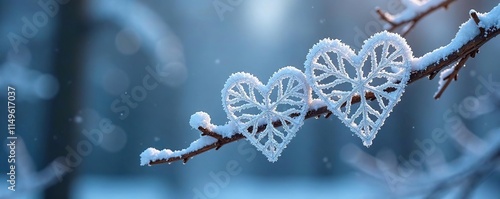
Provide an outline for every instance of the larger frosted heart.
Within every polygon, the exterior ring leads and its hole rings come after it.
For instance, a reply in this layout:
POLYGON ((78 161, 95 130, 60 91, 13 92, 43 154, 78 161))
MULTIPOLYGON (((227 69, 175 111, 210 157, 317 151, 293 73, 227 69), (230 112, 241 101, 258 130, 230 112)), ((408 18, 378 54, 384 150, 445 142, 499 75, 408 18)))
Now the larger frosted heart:
POLYGON ((229 77, 222 92, 222 101, 224 109, 230 121, 237 125, 239 131, 259 150, 272 162, 276 161, 287 144, 288 144, 302 125, 306 114, 308 110, 308 106, 311 96, 311 91, 308 85, 304 74, 298 69, 291 67, 285 67, 276 72, 269 80, 267 85, 263 85, 257 78, 247 73, 235 73, 229 77), (280 128, 275 127, 278 122, 282 127, 280 128))
POLYGON ((358 55, 348 46, 337 40, 323 39, 310 50, 305 64, 307 80, 315 93, 327 104, 328 109, 334 113, 341 121, 362 139, 365 146, 370 146, 378 131, 394 107, 399 101, 407 84, 411 70, 412 51, 403 38, 396 34, 385 32, 381 32, 366 40, 358 55), (353 104, 352 100, 359 100, 358 104, 353 104))

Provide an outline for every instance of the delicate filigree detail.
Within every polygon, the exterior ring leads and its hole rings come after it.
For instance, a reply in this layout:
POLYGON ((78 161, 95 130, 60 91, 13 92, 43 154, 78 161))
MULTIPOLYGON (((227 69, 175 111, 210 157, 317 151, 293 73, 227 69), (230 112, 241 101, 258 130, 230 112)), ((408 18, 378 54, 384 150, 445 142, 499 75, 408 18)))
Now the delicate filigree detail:
POLYGON ((276 161, 287 144, 289 143, 303 123, 304 118, 308 110, 311 92, 304 75, 300 70, 292 67, 285 67, 276 72, 269 80, 267 85, 263 85, 257 78, 247 73, 235 73, 229 77, 222 92, 222 102, 229 119, 237 125, 239 131, 272 162, 276 161), (263 131, 258 133, 260 125, 264 125, 263 131), (277 122, 281 124, 282 128, 276 128, 277 122))
POLYGON ((370 146, 378 131, 394 107, 400 99, 410 75, 411 69, 412 51, 403 38, 396 34, 383 32, 375 35, 366 41, 358 55, 349 47, 337 40, 323 39, 310 50, 305 64, 308 81, 313 90, 327 105, 329 110, 338 116, 340 120, 362 139, 365 146, 370 146), (352 101, 355 96, 361 99, 358 107, 353 106, 352 101), (346 68, 346 64, 353 66, 346 68))

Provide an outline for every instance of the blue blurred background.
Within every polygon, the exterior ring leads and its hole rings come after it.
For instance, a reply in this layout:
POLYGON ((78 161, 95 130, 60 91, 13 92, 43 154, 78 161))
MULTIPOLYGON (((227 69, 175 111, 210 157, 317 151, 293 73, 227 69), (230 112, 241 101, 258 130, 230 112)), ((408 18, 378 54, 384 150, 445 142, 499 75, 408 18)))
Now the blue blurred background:
MULTIPOLYGON (((376 6, 395 14, 405 9, 398 0, 313 1, 281 0, 212 0, 208 1, 98 0, 65 0, 13 1, 1 0, 0 5, 0 104, 7 104, 7 84, 17 89, 16 129, 19 140, 17 147, 17 192, 8 191, 6 180, 0 180, 0 198, 199 198, 382 198, 410 196, 418 198, 430 190, 407 192, 387 180, 378 180, 369 174, 378 174, 375 157, 406 168, 411 174, 400 183, 417 189, 423 185, 416 183, 423 176, 430 181, 440 181, 440 168, 452 172, 456 166, 466 165, 487 152, 480 150, 475 155, 464 152, 452 138, 433 145, 436 150, 416 166, 406 167, 416 150, 426 152, 415 141, 432 140, 433 132, 467 132, 467 141, 488 142, 488 136, 500 134, 500 76, 500 65, 496 57, 500 49, 500 39, 493 39, 481 48, 480 54, 468 61, 457 82, 453 82, 440 100, 432 99, 437 87, 437 80, 422 80, 410 85, 370 148, 365 148, 359 139, 334 117, 307 121, 276 163, 269 163, 264 156, 245 141, 236 142, 197 156, 184 165, 180 162, 148 167, 139 167, 139 154, 148 147, 182 149, 200 136, 200 132, 191 128, 188 123, 191 114, 200 111, 209 113, 214 124, 223 124, 228 120, 221 106, 220 91, 230 74, 241 71, 250 72, 264 82, 281 67, 294 66, 302 70, 308 49, 321 39, 328 37, 339 39, 358 51, 364 39, 384 28, 375 11, 376 6), (161 84, 151 75, 155 72, 166 78, 161 84), (115 125, 114 130, 98 135, 89 132, 106 132, 106 125, 115 125), (470 161, 452 162, 463 157, 470 161)), ((446 10, 440 9, 422 20, 406 38, 416 57, 420 56, 450 42, 461 23, 469 19, 468 13, 471 8, 486 13, 499 3, 487 0, 475 1, 457 0, 446 10)), ((472 194, 474 198, 489 198, 499 196, 500 177, 496 169, 480 183, 472 194)), ((1 165, 2 173, 8 173, 6 141, 3 137, 1 165)), ((6 126, 7 114, 4 110, 0 116, 2 126, 6 126)))

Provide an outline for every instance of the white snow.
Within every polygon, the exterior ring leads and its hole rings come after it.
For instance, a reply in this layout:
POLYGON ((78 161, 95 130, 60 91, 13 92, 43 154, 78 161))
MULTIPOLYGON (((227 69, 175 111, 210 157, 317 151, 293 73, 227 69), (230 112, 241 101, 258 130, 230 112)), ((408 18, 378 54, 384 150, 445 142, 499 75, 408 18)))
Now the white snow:
POLYGON ((376 34, 364 42, 362 49, 357 55, 350 47, 337 40, 323 39, 310 50, 305 63, 306 73, 309 84, 320 99, 325 102, 329 110, 333 112, 342 122, 361 138, 365 146, 370 146, 378 131, 394 107, 399 101, 403 93, 411 71, 411 61, 413 58, 412 52, 405 39, 397 34, 391 33, 385 31, 376 34), (366 101, 364 96, 367 91, 374 92, 378 106, 371 105, 366 101), (362 100, 359 104, 359 107, 352 107, 350 101, 355 94, 361 95, 362 100), (356 71, 356 76, 352 77, 346 72, 346 68, 345 62, 349 62, 349 65, 353 67, 352 71, 356 71), (369 62, 371 71, 366 74, 362 73, 365 62, 369 62), (356 90, 343 90, 337 85, 349 84, 356 90), (372 81, 376 78, 386 80, 382 84, 372 85, 372 81), (384 90, 389 87, 396 88, 394 92, 388 93, 384 90), (331 54, 336 54, 336 61, 330 58, 331 54), (376 49, 382 49, 381 55, 377 55, 376 49), (327 79, 334 79, 330 82, 323 82, 327 79), (317 61, 321 59, 324 60, 325 64, 317 61), (401 80, 402 83, 395 83, 396 80, 401 80), (380 61, 374 58, 380 56, 380 61), (345 103, 345 108, 340 107, 345 103))
MULTIPOLYGON (((500 28, 500 4, 499 4, 488 13, 478 13, 478 16, 480 20, 479 26, 484 28, 495 27, 500 28)), ((471 10, 471 12, 476 12, 473 10, 471 10)))
POLYGON ((226 124, 221 126, 214 126, 216 127, 212 130, 217 133, 219 133, 218 134, 228 138, 238 133, 237 130, 237 126, 231 121, 226 124))
POLYGON ((192 115, 189 122, 191 127, 195 129, 198 129, 198 127, 202 127, 220 135, 228 138, 232 136, 237 133, 237 129, 234 123, 232 122, 228 122, 227 124, 220 126, 212 124, 211 125, 211 120, 210 115, 204 112, 196 112, 196 113, 192 115))
POLYGON ((153 161, 172 158, 173 157, 177 157, 187 153, 195 151, 200 149, 208 145, 215 143, 218 140, 214 138, 209 136, 203 136, 191 143, 189 147, 185 149, 172 151, 173 150, 168 149, 158 150, 154 148, 149 148, 140 154, 140 165, 142 166, 149 165, 150 162, 153 161))
MULTIPOLYGON (((191 143, 189 147, 185 149, 172 151, 171 149, 166 149, 160 150, 153 148, 149 148, 144 151, 140 154, 140 166, 148 165, 152 161, 167 159, 180 156, 187 153, 198 150, 204 147, 214 143, 218 140, 210 136, 201 136, 200 138, 191 143)), ((237 131, 235 126, 231 121, 225 125, 219 126, 211 124, 211 118, 207 113, 203 112, 197 112, 192 115, 189 122, 191 127, 195 129, 201 126, 224 137, 230 137, 238 132, 237 131)))
POLYGON ((210 123, 211 121, 210 115, 204 112, 196 112, 196 113, 192 115, 189 122, 190 126, 194 129, 198 129, 198 127, 201 127, 206 128, 210 130, 214 128, 214 125, 210 123))
POLYGON ((431 52, 430 52, 419 58, 415 58, 412 62, 413 70, 422 70, 433 63, 439 63, 440 60, 446 60, 447 56, 457 51, 461 47, 480 33, 480 32, 474 21, 470 19, 466 22, 460 26, 460 30, 457 33, 454 39, 447 45, 439 48, 431 52))
POLYGON ((439 84, 438 88, 435 94, 436 95, 442 88, 447 80, 443 79, 449 76, 454 70, 455 65, 459 63, 456 63, 454 64, 449 68, 442 70, 441 74, 440 72, 439 80, 438 84, 439 84))
POLYGON ((140 154, 141 160, 140 158, 141 163, 140 166, 148 165, 150 161, 160 160, 163 159, 167 159, 171 157, 172 157, 173 151, 172 151, 169 149, 164 149, 161 151, 158 150, 150 147, 140 154))
MULTIPOLYGON (((456 34, 455 38, 447 45, 430 52, 419 58, 415 58, 412 62, 413 70, 422 70, 433 63, 439 63, 440 60, 446 60, 447 56, 448 55, 459 50, 459 48, 471 40, 479 34, 480 34, 480 30, 473 20, 474 19, 470 19, 461 25, 459 30, 456 34)), ((478 13, 478 17, 479 17, 481 21, 478 25, 486 29, 493 27, 500 28, 500 4, 495 7, 488 13, 478 13)))
POLYGON ((318 110, 318 109, 327 105, 325 102, 320 99, 313 99, 309 104, 309 109, 312 110, 318 110))
POLYGON ((433 7, 434 7, 447 0, 429 0, 425 1, 419 0, 401 0, 401 3, 406 7, 405 10, 395 15, 385 14, 386 17, 390 20, 395 23, 400 23, 404 21, 408 21, 411 20, 417 16, 429 10, 433 7))

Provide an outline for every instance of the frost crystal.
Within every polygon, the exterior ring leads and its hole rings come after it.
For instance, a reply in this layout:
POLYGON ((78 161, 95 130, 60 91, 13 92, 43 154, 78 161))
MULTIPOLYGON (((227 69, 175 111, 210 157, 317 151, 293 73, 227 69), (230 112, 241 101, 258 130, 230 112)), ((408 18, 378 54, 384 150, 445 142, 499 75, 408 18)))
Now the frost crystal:
POLYGON ((289 143, 303 123, 311 96, 311 91, 306 81, 305 75, 298 69, 291 67, 285 67, 276 72, 269 80, 267 85, 263 85, 258 79, 250 74, 244 73, 235 73, 229 77, 222 92, 222 102, 229 119, 236 124, 239 131, 259 150, 272 162, 276 161, 287 144, 289 143), (279 122, 283 127, 279 129, 273 126, 279 122), (264 126, 259 129, 260 125, 264 126))
POLYGON ((366 41, 358 55, 349 47, 337 40, 323 39, 311 49, 305 63, 307 79, 314 92, 327 104, 328 109, 334 113, 340 120, 362 139, 365 146, 370 146, 378 131, 402 95, 411 71, 412 51, 403 38, 396 34, 385 32, 376 34, 366 41), (353 98, 359 98, 360 102, 357 107, 352 104, 353 98), (353 66, 346 68, 346 64, 353 66), (373 102, 366 99, 373 99, 373 102))

